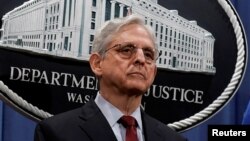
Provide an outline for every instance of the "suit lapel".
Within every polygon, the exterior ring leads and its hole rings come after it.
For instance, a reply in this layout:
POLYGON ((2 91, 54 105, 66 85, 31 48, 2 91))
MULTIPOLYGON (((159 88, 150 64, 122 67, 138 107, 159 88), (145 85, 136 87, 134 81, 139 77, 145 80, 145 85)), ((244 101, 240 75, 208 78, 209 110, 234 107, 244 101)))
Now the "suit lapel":
POLYGON ((160 141, 162 140, 162 137, 158 128, 158 124, 155 123, 158 123, 153 121, 155 120, 150 117, 144 112, 143 111, 144 110, 140 110, 142 111, 142 118, 143 129, 144 133, 145 141, 151 141, 155 140, 160 141))
MULTIPOLYGON (((90 101, 84 106, 83 106, 81 114, 79 117, 82 121, 80 125, 81 129, 90 137, 92 141, 106 140, 111 141, 117 141, 112 129, 108 123, 108 122, 97 106, 94 101, 90 101)), ((159 130, 157 122, 154 122, 154 119, 153 119, 146 114, 142 109, 142 121, 145 140, 146 141, 151 141, 153 140, 162 141, 163 139, 159 130)))
POLYGON ((80 114, 80 119, 82 119, 81 128, 86 134, 88 134, 93 141, 106 140, 111 141, 115 141, 117 140, 114 134, 112 129, 108 123, 108 122, 97 106, 94 101, 90 101, 84 106, 83 107, 81 116, 80 114))

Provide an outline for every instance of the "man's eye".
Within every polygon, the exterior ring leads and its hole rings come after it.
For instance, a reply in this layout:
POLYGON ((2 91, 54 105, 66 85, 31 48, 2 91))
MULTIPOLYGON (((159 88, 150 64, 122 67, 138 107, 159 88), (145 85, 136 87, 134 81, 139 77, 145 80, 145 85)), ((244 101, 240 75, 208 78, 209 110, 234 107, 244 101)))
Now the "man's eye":
POLYGON ((132 52, 132 51, 134 47, 129 45, 125 46, 120 49, 120 52, 132 52))
POLYGON ((154 60, 154 52, 150 50, 144 50, 144 53, 145 57, 149 59, 154 60))

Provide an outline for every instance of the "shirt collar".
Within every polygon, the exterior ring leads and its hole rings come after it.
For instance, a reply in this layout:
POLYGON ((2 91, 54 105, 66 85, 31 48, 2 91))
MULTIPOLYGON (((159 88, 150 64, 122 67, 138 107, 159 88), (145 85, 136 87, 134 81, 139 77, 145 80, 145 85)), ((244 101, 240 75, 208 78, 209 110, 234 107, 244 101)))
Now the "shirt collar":
MULTIPOLYGON (((116 124, 119 119, 124 115, 120 110, 103 98, 99 92, 98 92, 96 97, 95 100, 95 101, 97 105, 108 121, 109 125, 112 127, 116 124)), ((142 128, 142 124, 140 108, 139 106, 131 115, 132 116, 136 119, 138 123, 138 126, 141 130, 142 128)))

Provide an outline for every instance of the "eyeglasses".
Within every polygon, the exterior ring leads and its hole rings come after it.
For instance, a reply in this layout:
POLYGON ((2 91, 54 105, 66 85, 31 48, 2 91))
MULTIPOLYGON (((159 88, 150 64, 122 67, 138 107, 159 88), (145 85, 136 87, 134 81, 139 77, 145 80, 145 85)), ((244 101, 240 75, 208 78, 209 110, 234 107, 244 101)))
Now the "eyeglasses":
MULTIPOLYGON (((114 48, 118 48, 117 51, 120 56, 125 59, 129 59, 130 58, 134 55, 135 55, 138 49, 141 49, 135 46, 137 45, 135 45, 131 43, 125 43, 123 44, 117 44, 112 47, 105 50, 105 53, 114 48)), ((158 58, 160 55, 159 51, 157 49, 153 49, 148 47, 146 48, 141 48, 143 52, 146 62, 150 64, 155 62, 158 58)))

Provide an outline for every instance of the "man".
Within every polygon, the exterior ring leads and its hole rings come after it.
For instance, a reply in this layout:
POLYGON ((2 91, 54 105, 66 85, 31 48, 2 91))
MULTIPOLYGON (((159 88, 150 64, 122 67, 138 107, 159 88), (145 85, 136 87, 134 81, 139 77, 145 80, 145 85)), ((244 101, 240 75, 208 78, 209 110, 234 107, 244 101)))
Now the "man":
POLYGON ((38 124, 35 133, 35 141, 121 141, 133 141, 184 141, 185 139, 164 124, 151 117, 140 109, 141 100, 143 95, 153 82, 157 71, 156 62, 159 55, 156 45, 155 36, 150 27, 146 26, 141 18, 135 15, 131 15, 124 18, 112 20, 105 23, 103 27, 96 33, 93 45, 92 53, 90 56, 89 62, 92 70, 98 79, 100 85, 100 89, 94 101, 90 101, 82 107, 71 111, 54 116, 45 120, 38 124), (132 128, 127 128, 122 117, 124 116, 134 122, 132 128))

